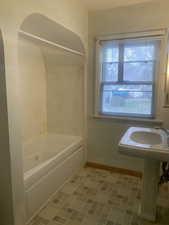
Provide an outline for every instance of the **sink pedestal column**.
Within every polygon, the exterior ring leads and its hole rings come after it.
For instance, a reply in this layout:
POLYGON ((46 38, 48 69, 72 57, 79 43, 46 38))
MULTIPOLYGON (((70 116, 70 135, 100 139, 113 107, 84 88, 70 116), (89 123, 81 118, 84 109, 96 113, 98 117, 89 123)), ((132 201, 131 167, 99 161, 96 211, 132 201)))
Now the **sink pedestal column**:
POLYGON ((158 191, 159 174, 160 170, 160 162, 155 160, 149 159, 145 159, 144 162, 144 166, 143 185, 142 195, 141 210, 141 217, 143 217, 143 218, 151 221, 155 221, 156 219, 156 206, 158 191))

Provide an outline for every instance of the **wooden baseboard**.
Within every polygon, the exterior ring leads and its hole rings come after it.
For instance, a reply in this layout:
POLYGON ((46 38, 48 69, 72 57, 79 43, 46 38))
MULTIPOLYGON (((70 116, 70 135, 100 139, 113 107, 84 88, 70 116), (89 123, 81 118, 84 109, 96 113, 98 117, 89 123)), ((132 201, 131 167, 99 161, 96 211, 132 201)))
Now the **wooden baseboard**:
POLYGON ((127 169, 122 168, 118 168, 105 165, 97 163, 91 162, 87 162, 85 166, 86 167, 88 167, 100 169, 110 171, 116 173, 124 174, 127 175, 134 176, 140 178, 142 178, 142 173, 140 172, 127 169))

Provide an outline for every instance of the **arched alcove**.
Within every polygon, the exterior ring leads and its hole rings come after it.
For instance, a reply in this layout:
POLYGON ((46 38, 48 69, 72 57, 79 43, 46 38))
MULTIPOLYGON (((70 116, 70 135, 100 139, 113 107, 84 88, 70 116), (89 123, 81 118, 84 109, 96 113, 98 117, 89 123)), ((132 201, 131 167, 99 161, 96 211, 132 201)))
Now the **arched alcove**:
POLYGON ((83 54, 85 53, 84 46, 79 36, 70 30, 43 15, 36 13, 34 13, 27 17, 24 21, 21 26, 21 31, 31 34, 46 40, 60 45, 79 52, 83 54))
MULTIPOLYGON (((46 192, 35 190, 30 187, 30 183, 27 179, 30 175, 30 171, 33 171, 40 163, 44 163, 44 157, 39 156, 37 152, 40 146, 43 152, 45 147, 51 156, 53 153, 53 149, 51 149, 51 143, 45 144, 45 141, 50 139, 54 143, 58 136, 66 142, 73 138, 79 138, 84 139, 85 119, 85 103, 84 99, 85 93, 84 87, 85 81, 84 71, 85 65, 85 53, 83 44, 79 36, 73 32, 59 24, 44 16, 39 14, 32 14, 25 19, 18 33, 18 54, 20 70, 20 100, 21 104, 20 109, 21 113, 22 135, 23 157, 24 176, 26 199, 26 211, 27 221, 33 215, 46 200, 46 193, 52 194, 54 185, 50 186, 50 181, 46 184, 49 188, 46 192), (34 202, 33 194, 44 193, 38 200, 34 202), (54 134, 57 137, 54 139, 54 134)), ((74 164, 72 160, 69 169, 64 168, 66 172, 63 177, 65 179, 82 164, 84 152, 79 154, 74 164)), ((61 185, 65 180, 56 182, 61 185)), ((55 148, 59 144, 55 142, 55 148)))

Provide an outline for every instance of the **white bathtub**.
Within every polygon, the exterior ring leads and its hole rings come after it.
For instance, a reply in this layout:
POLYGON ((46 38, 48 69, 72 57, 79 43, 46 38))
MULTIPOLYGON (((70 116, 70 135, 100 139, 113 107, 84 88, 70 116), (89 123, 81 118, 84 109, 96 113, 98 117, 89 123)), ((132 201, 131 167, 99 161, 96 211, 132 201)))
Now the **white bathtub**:
POLYGON ((52 134, 48 134, 30 142, 25 144, 24 147, 23 161, 24 163, 24 174, 25 194, 26 216, 26 221, 29 221, 49 199, 78 169, 84 165, 84 154, 83 141, 81 137, 52 134))

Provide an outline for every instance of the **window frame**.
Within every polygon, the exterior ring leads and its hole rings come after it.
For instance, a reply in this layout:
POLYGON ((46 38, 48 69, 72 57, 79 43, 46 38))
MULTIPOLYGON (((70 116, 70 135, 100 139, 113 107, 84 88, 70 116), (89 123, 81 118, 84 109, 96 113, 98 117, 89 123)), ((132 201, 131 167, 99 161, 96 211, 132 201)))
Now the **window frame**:
MULTIPOLYGON (((119 82, 119 80, 116 82, 107 82, 102 80, 102 59, 101 54, 102 54, 101 50, 102 46, 100 45, 101 41, 119 41, 125 42, 123 41, 127 39, 131 41, 143 41, 147 40, 151 41, 156 40, 162 41, 164 38, 165 34, 165 30, 157 30, 159 31, 147 32, 143 32, 128 34, 117 34, 114 36, 100 37, 96 39, 96 68, 95 99, 95 116, 101 116, 118 117, 129 118, 150 119, 155 119, 156 117, 156 106, 157 90, 156 86, 157 86, 156 78, 159 71, 160 52, 161 50, 161 43, 160 43, 158 55, 158 62, 154 62, 157 60, 153 60, 154 63, 154 73, 153 80, 149 82, 149 81, 142 82, 132 81, 127 81, 119 82), (111 113, 103 112, 102 110, 102 106, 103 88, 105 84, 114 85, 121 85, 128 84, 126 85, 139 84, 152 85, 152 99, 151 110, 151 114, 146 115, 146 114, 124 113, 111 113)), ((118 77, 119 75, 119 68, 118 70, 118 77)), ((124 66, 123 65, 124 61, 122 64, 122 68, 124 66)), ((122 71, 123 76, 124 78, 124 75, 122 71)))

